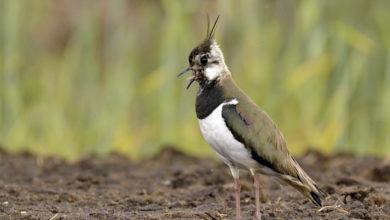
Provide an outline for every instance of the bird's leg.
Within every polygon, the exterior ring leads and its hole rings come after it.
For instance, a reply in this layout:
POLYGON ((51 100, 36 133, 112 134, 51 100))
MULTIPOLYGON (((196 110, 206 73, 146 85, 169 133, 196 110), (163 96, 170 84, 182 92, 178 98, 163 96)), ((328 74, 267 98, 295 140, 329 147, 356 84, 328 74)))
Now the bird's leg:
POLYGON ((241 220, 241 216, 240 201, 240 195, 241 185, 239 179, 240 178, 234 178, 235 188, 235 196, 236 212, 236 220, 241 220))
POLYGON ((260 202, 260 184, 258 175, 254 174, 253 177, 254 181, 255 193, 255 198, 256 210, 256 214, 255 214, 257 219, 260 220, 261 220, 260 202))
POLYGON ((239 169, 229 164, 228 165, 229 167, 232 175, 234 179, 235 192, 235 196, 236 212, 236 220, 241 220, 241 216, 240 201, 240 195, 241 185, 239 179, 239 169))

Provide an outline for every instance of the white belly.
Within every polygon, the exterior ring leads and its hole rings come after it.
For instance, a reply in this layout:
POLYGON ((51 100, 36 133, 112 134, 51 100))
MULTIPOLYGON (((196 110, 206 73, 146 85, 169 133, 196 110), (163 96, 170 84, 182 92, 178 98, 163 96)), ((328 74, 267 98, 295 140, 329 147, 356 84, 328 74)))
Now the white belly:
POLYGON ((252 168, 255 163, 250 154, 243 144, 236 140, 233 135, 228 128, 222 116, 222 107, 227 104, 235 104, 239 103, 235 100, 233 100, 227 103, 223 103, 216 108, 209 116, 199 121, 200 129, 202 134, 205 139, 221 157, 225 163, 238 166, 243 166, 247 168, 252 168))

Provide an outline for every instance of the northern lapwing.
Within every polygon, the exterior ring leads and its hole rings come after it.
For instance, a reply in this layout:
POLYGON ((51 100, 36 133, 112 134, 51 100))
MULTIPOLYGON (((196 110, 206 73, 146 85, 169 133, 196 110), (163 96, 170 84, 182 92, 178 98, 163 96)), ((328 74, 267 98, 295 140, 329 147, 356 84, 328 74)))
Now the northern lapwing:
POLYGON ((240 208, 240 192, 239 169, 248 169, 253 177, 255 189, 256 218, 261 219, 260 205, 259 201, 260 189, 258 174, 271 175, 292 186, 317 205, 321 207, 321 200, 324 194, 290 154, 285 140, 281 132, 271 118, 252 101, 236 84, 228 68, 225 63, 223 53, 214 39, 214 33, 218 17, 210 31, 208 26, 207 35, 205 40, 192 50, 188 58, 189 67, 182 71, 178 77, 191 70, 192 74, 187 90, 195 80, 199 85, 199 91, 196 98, 195 108, 201 132, 204 138, 228 166, 234 179, 236 208, 236 219, 241 219, 240 208))

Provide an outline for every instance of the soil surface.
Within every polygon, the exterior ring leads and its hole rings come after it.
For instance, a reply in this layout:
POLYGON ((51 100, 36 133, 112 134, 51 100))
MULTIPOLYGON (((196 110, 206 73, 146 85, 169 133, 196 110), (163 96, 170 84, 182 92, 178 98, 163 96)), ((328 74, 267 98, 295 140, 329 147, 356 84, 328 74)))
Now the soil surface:
MULTIPOLYGON (((218 160, 210 159, 200 159, 185 155, 173 149, 166 149, 154 158, 135 163, 122 156, 114 154, 102 157, 90 157, 75 163, 68 163, 58 158, 37 158, 27 153, 19 154, 0 153, 0 219, 203 219, 234 219, 234 203, 232 178, 227 167, 218 160)), ((321 211, 291 187, 281 185, 272 178, 261 176, 264 196, 261 205, 263 219, 390 219, 390 161, 371 157, 355 157, 348 155, 325 156, 315 152, 310 152, 297 161, 329 195, 324 202, 326 207, 321 211)), ((254 219, 254 192, 251 179, 247 172, 242 172, 242 192, 241 197, 243 219, 254 219)))

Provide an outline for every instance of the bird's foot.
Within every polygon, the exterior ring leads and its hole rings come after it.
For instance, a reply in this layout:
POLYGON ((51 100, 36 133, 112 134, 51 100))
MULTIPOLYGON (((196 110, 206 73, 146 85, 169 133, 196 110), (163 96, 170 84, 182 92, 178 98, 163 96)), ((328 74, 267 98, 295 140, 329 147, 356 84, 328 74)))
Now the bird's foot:
POLYGON ((261 220, 261 212, 257 211, 255 215, 257 220, 261 220))
POLYGON ((236 218, 234 219, 238 220, 242 220, 241 216, 240 215, 236 215, 236 218))

